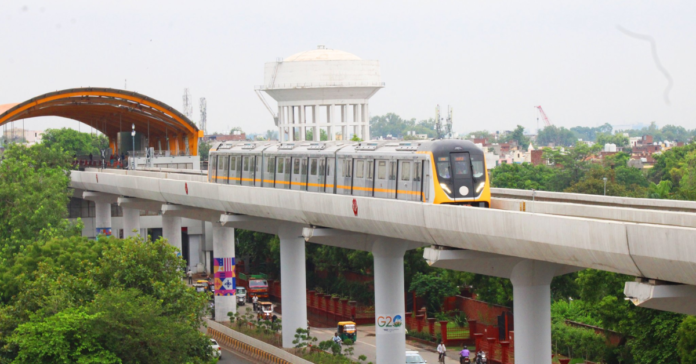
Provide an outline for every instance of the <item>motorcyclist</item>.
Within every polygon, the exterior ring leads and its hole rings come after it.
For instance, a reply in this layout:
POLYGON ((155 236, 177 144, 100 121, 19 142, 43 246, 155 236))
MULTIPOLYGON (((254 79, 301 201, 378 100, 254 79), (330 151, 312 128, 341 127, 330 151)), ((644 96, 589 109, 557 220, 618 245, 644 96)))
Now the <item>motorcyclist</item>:
POLYGON ((485 355, 484 352, 480 351, 479 351, 476 353, 475 364, 485 364, 487 361, 484 355, 485 355))
POLYGON ((333 342, 339 345, 339 348, 343 349, 342 348, 342 340, 338 334, 338 332, 335 332, 335 336, 333 338, 333 342))
POLYGON ((463 348, 460 353, 460 364, 469 363, 471 363, 470 362, 469 356, 470 358, 470 352, 466 346, 463 346, 463 348))

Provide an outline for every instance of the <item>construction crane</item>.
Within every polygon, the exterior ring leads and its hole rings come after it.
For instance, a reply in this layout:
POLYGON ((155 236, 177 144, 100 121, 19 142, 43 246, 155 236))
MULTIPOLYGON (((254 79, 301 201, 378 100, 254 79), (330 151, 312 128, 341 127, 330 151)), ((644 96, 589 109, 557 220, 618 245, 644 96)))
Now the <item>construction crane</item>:
MULTIPOLYGON (((548 127, 552 125, 552 124, 543 110, 541 106, 535 106, 535 109, 536 107, 543 118, 545 123, 545 127, 548 127)), ((538 121, 538 116, 537 118, 537 123, 538 121)))

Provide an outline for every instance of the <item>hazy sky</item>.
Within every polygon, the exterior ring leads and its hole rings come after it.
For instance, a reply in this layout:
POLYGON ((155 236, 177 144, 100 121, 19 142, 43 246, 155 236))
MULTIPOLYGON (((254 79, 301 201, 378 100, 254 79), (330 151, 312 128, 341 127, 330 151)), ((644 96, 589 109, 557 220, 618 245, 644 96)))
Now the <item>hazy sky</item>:
MULTIPOLYGON (((81 86, 123 88, 127 78, 128 89, 138 91, 181 110, 183 87, 189 87, 195 100, 193 120, 198 121, 198 98, 207 97, 209 131, 225 131, 240 125, 247 133, 274 129, 272 118, 255 95, 253 86, 262 84, 264 63, 321 45, 350 52, 362 58, 379 60, 385 87, 371 99, 370 111, 373 116, 392 111, 406 118, 432 118, 436 104, 453 106, 456 131, 512 129, 517 123, 534 132, 537 114, 533 106, 541 104, 554 124, 562 126, 613 124, 624 125, 655 122, 696 128, 696 1, 486 1, 346 1, 342 2, 322 1, 20 1, 0 1, 0 104, 18 102, 46 92, 81 86), (649 42, 623 34, 617 27, 655 38, 660 61, 673 80, 667 105, 664 95, 669 81, 655 64, 649 42)), ((26 128, 77 126, 77 122, 53 118, 28 120, 26 128)))

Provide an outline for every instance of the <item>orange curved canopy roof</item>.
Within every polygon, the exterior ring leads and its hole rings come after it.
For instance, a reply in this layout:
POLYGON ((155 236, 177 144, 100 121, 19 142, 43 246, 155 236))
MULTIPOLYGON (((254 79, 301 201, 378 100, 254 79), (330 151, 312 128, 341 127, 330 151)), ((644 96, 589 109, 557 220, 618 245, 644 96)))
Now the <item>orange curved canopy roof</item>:
POLYGON ((133 123, 137 132, 148 136, 149 146, 157 148, 160 144, 165 149, 184 151, 188 145, 190 155, 197 155, 198 139, 202 134, 194 123, 175 109, 159 101, 135 92, 106 88, 77 88, 53 92, 38 96, 18 104, 0 105, 0 125, 18 120, 44 116, 57 116, 72 119, 91 126, 106 135, 114 148, 118 132, 122 131, 129 132, 133 123))

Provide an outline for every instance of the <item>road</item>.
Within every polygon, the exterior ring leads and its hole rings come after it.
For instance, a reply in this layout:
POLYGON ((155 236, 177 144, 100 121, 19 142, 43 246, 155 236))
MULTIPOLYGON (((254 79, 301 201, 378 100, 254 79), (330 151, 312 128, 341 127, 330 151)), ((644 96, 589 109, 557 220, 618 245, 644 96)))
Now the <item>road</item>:
POLYGON ((221 359, 217 362, 220 364, 255 364, 255 362, 238 354, 231 351, 224 346, 221 345, 222 350, 222 354, 221 359))

